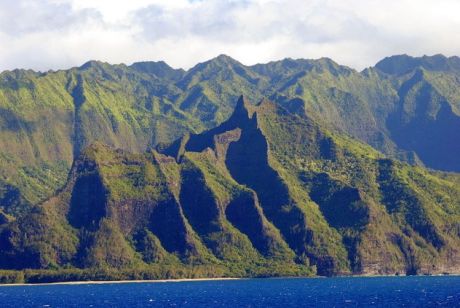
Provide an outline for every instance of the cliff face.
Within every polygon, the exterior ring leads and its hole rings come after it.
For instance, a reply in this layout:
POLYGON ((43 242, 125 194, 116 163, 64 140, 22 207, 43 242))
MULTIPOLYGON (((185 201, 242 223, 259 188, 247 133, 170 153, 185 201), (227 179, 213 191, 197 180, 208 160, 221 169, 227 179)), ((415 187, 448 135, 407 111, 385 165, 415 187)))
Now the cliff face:
POLYGON ((221 56, 199 64, 187 71, 173 69, 163 62, 143 62, 127 66, 91 61, 79 67, 60 71, 43 73, 21 70, 0 72, 0 208, 9 215, 19 216, 35 204, 43 202, 64 185, 72 164, 87 146, 99 142, 131 152, 142 153, 162 143, 169 143, 188 133, 196 133, 217 126, 230 116, 240 95, 256 100, 266 97, 288 111, 313 120, 329 130, 341 134, 345 133, 370 145, 388 156, 417 165, 445 171, 460 172, 459 146, 460 74, 458 58, 438 56, 415 58, 404 56, 386 58, 373 67, 360 72, 337 64, 330 59, 304 60, 287 59, 253 66, 246 66, 229 57, 221 56))
POLYGON ((233 115, 219 126, 200 134, 188 134, 174 142, 143 154, 133 154, 96 143, 84 150, 74 162, 66 185, 58 194, 15 221, 5 221, 0 236, 0 268, 114 267, 124 268, 162 264, 198 264, 222 266, 232 273, 250 275, 262 268, 271 274, 396 274, 459 272, 460 262, 460 189, 455 175, 446 176, 388 159, 368 146, 348 137, 331 132, 305 114, 299 115, 267 100, 252 106, 241 97, 237 102, 233 115))

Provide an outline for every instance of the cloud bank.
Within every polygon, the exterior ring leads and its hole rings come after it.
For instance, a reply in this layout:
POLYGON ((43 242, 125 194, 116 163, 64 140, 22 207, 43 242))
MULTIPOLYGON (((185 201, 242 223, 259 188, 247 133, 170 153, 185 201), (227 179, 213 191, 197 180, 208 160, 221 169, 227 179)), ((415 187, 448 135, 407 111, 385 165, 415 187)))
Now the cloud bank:
POLYGON ((0 0, 0 70, 19 68, 29 68, 43 71, 77 66, 91 59, 106 61, 112 63, 129 63, 145 60, 164 60, 174 67, 188 68, 201 61, 223 54, 229 55, 245 64, 252 64, 285 58, 312 58, 329 57, 340 63, 359 69, 372 65, 385 56, 405 53, 417 56, 427 54, 460 55, 460 19, 457 15, 460 10, 460 1, 454 0, 289 0, 135 0, 127 1, 95 0, 0 0))

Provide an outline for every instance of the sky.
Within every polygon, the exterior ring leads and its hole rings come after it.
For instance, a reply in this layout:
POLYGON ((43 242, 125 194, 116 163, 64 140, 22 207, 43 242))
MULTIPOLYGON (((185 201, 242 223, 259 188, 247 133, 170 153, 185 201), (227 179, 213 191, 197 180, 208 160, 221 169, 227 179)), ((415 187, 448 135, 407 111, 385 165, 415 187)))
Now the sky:
POLYGON ((164 61, 174 67, 187 69, 197 64, 222 54, 228 55, 247 65, 288 58, 314 58, 329 57, 339 63, 359 70, 373 65, 384 57, 397 54, 407 54, 415 56, 430 55, 441 53, 447 56, 460 55, 460 1, 454 0, 228 0, 0 0, 0 71, 21 68, 43 71, 70 68, 92 60, 130 64, 137 61, 164 61))

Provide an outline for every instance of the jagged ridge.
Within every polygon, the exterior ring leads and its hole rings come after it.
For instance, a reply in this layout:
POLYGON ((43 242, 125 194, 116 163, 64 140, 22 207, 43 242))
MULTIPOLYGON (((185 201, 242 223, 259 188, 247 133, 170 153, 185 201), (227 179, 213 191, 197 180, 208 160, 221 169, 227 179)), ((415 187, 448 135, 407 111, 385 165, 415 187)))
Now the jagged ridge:
POLYGON ((132 154, 96 143, 88 148, 74 163, 67 184, 61 192, 24 217, 5 225, 0 235, 0 266, 6 268, 60 268, 64 266, 129 268, 159 264, 201 264, 224 267, 230 274, 244 276, 260 272, 275 274, 330 275, 353 273, 358 274, 430 273, 459 272, 460 191, 455 183, 422 169, 386 159, 380 153, 352 139, 330 132, 307 116, 293 113, 267 100, 252 106, 241 96, 232 116, 218 127, 200 134, 189 134, 171 144, 145 154, 132 154))
POLYGON ((251 66, 246 66, 224 55, 197 65, 187 71, 172 68, 163 62, 150 62, 136 63, 130 66, 91 61, 80 67, 62 71, 42 73, 22 70, 0 73, 0 208, 14 216, 21 215, 31 206, 47 199, 64 184, 73 161, 90 144, 97 141, 132 152, 143 152, 161 143, 169 143, 188 132, 195 133, 214 127, 225 120, 232 112, 237 97, 242 94, 255 100, 267 97, 291 112, 307 116, 333 131, 349 134, 369 144, 390 157, 445 171, 459 171, 458 138, 460 106, 459 67, 458 57, 447 58, 441 55, 417 58, 406 56, 396 56, 385 59, 372 68, 359 72, 340 65, 327 58, 315 60, 289 59, 251 66))

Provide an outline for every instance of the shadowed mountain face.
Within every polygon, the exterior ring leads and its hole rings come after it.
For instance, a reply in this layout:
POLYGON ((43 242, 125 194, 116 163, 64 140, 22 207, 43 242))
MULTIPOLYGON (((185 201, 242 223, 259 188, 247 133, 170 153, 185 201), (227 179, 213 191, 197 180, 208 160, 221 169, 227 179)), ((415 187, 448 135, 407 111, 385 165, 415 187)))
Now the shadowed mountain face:
POLYGON ((448 72, 460 72, 460 57, 452 57, 448 58, 440 54, 432 56, 425 56, 417 58, 411 57, 407 55, 400 55, 388 57, 377 63, 375 67, 385 73, 395 75, 403 75, 414 71, 414 70, 423 68, 429 71, 448 72))
POLYGON ((199 134, 191 134, 142 154, 113 149, 100 143, 94 143, 82 152, 74 162, 66 184, 55 196, 15 220, 3 212, 0 224, 0 268, 118 268, 145 268, 151 266, 189 265, 218 267, 229 275, 247 276, 260 275, 298 275, 377 274, 458 273, 460 269, 460 180, 456 174, 441 174, 386 158, 366 144, 328 129, 307 114, 299 114, 267 100, 253 106, 242 97, 237 102, 233 114, 219 126, 199 134))
POLYGON ((460 153, 460 116, 454 112, 454 106, 449 103, 427 79, 423 70, 418 70, 412 77, 403 83, 399 91, 400 102, 395 111, 388 117, 387 124, 391 135, 395 143, 402 149, 408 150, 417 153, 421 161, 431 168, 442 170, 447 170, 460 171, 460 162, 457 154, 460 153))
POLYGON ((256 101, 265 97, 289 111, 303 117, 309 117, 333 132, 348 134, 370 145, 390 157, 444 171, 460 171, 459 145, 460 85, 460 61, 458 57, 447 58, 441 55, 417 58, 402 55, 386 58, 373 67, 360 72, 340 65, 327 58, 317 60, 289 59, 251 66, 246 66, 227 56, 222 55, 187 70, 173 69, 163 62, 143 62, 127 66, 91 61, 80 67, 62 71, 42 73, 22 70, 8 71, 0 74, 0 207, 7 213, 18 215, 31 205, 44 201, 64 184, 73 161, 88 145, 98 141, 127 151, 141 153, 160 144, 167 144, 188 133, 197 133, 216 126, 229 117, 235 107, 234 103, 241 94, 256 101))

